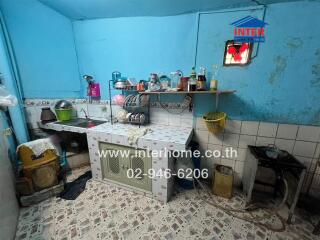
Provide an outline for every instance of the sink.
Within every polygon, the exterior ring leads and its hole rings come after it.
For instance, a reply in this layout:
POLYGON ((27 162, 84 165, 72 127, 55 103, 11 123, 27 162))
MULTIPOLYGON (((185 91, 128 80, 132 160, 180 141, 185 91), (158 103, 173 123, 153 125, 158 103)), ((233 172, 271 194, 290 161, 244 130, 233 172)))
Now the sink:
POLYGON ((70 120, 61 122, 56 122, 56 124, 71 126, 83 128, 91 128, 97 126, 101 124, 106 123, 106 121, 97 120, 89 119, 90 118, 85 119, 79 118, 78 118, 70 120))

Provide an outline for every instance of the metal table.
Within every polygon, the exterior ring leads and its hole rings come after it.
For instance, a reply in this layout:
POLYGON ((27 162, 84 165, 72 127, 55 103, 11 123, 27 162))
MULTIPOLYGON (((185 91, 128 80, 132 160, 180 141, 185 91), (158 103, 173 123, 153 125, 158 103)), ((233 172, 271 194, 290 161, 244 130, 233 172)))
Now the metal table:
POLYGON ((289 206, 289 213, 287 221, 289 223, 291 223, 294 212, 301 190, 305 176, 306 172, 306 167, 301 163, 293 156, 287 152, 283 150, 285 157, 274 159, 270 158, 266 155, 265 150, 269 147, 248 146, 247 157, 244 167, 243 180, 243 191, 246 197, 246 204, 248 205, 251 201, 253 192, 254 184, 257 184, 272 187, 274 188, 274 198, 279 188, 279 183, 281 183, 281 178, 285 178, 288 183, 288 194, 287 203, 289 206), (257 172, 259 168, 266 168, 274 171, 275 178, 274 183, 269 183, 261 181, 257 177, 257 172))

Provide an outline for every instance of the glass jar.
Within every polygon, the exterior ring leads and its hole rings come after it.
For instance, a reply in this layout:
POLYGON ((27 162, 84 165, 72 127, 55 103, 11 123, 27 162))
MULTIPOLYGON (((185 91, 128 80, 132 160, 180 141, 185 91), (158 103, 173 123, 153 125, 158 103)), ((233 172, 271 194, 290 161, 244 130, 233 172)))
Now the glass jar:
POLYGON ((166 76, 167 75, 163 75, 159 78, 160 82, 160 86, 162 90, 166 90, 171 87, 171 79, 166 76))
POLYGON ((195 78, 191 78, 190 76, 188 83, 188 91, 196 91, 197 89, 197 82, 195 78))
POLYGON ((180 80, 179 89, 181 89, 181 91, 188 91, 188 89, 189 77, 182 77, 180 80))

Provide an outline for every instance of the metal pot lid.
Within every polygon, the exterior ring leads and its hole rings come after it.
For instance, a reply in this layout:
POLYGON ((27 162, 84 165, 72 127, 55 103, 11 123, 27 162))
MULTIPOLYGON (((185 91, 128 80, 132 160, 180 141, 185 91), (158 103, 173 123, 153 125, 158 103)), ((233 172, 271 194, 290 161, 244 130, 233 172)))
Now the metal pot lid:
POLYGON ((60 100, 56 103, 55 108, 56 109, 68 109, 72 108, 72 106, 71 102, 64 100, 60 100))

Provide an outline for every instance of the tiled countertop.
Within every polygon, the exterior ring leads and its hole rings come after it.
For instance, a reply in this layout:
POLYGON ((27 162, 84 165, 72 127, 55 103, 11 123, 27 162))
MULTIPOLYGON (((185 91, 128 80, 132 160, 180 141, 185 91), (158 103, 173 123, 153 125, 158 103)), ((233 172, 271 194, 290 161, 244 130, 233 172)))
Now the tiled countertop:
MULTIPOLYGON (((141 126, 141 129, 148 128, 153 131, 149 133, 138 139, 137 147, 155 149, 163 148, 165 147, 169 150, 184 150, 188 144, 192 136, 193 131, 192 128, 180 127, 169 126, 156 124, 150 124, 146 126, 141 126)), ((108 122, 89 129, 65 125, 53 123, 41 124, 40 125, 41 128, 54 130, 59 131, 67 131, 81 133, 88 133, 91 135, 102 135, 110 137, 105 139, 113 143, 123 145, 128 145, 128 135, 131 129, 138 129, 138 126, 126 124, 117 123, 112 125, 108 122)))

